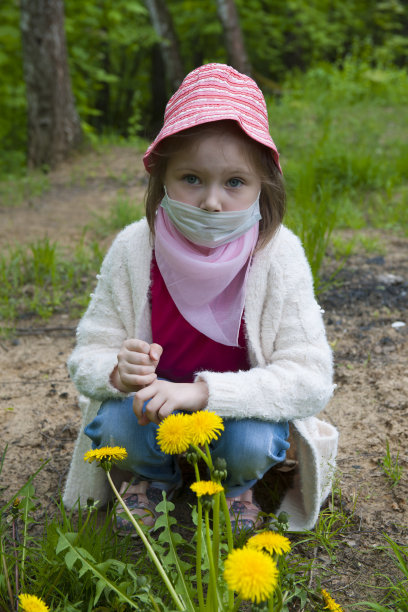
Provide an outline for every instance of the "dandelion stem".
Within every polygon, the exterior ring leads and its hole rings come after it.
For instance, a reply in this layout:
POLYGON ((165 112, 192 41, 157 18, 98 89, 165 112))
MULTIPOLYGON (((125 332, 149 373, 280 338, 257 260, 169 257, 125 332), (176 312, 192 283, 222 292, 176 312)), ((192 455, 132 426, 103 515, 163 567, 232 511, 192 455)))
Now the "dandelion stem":
POLYGON ((113 482, 109 471, 106 471, 107 477, 110 485, 114 493, 129 519, 132 523, 143 542, 150 556, 176 605, 179 610, 184 611, 185 609, 176 592, 153 549, 149 541, 146 537, 143 531, 127 507, 124 501, 117 490, 113 482))
POLYGON ((0 552, 3 568, 5 580, 7 586, 8 594, 10 602, 10 606, 13 606, 14 599, 9 577, 5 553, 3 536, 0 540, 0 552))
POLYGON ((229 510, 226 499, 225 492, 221 492, 221 500, 222 508, 224 515, 226 526, 227 535, 228 549, 230 553, 233 549, 233 537, 231 524, 229 510))
MULTIPOLYGON (((224 490, 220 495, 221 503, 224 516, 225 520, 227 537, 228 550, 230 554, 233 549, 233 537, 231 524, 229 511, 224 490)), ((229 590, 228 594, 229 602, 229 609, 232 610, 234 602, 234 595, 233 591, 229 590)))
POLYGON ((211 455, 209 447, 208 442, 205 442, 205 447, 207 459, 207 464, 212 472, 213 468, 214 469, 211 455))
POLYGON ((200 477, 199 470, 197 462, 196 463, 195 461, 194 466, 196 481, 198 482, 200 481, 200 477))
POLYGON ((19 593, 20 589, 19 584, 19 571, 18 556, 17 547, 16 545, 18 541, 18 536, 16 518, 13 518, 12 525, 12 535, 14 555, 16 560, 15 567, 15 585, 16 593, 19 593))
POLYGON ((209 516, 209 511, 205 510, 206 541, 210 568, 210 581, 209 586, 208 599, 211 595, 213 602, 212 610, 218 610, 217 601, 217 586, 213 555, 212 554, 212 548, 210 535, 209 516))
POLYGON ((220 495, 219 493, 214 496, 213 519, 213 556, 214 564, 216 579, 218 578, 218 573, 219 551, 219 535, 220 503, 220 495))
POLYGON ((200 499, 198 497, 198 501, 197 508, 198 506, 197 529, 197 539, 196 562, 196 569, 197 591, 198 595, 199 605, 200 612, 204 612, 205 608, 204 603, 203 589, 202 580, 202 536, 202 504, 200 499))
POLYGON ((201 448, 195 445, 192 445, 196 451, 198 455, 202 458, 208 467, 209 467, 212 465, 211 456, 210 459, 210 464, 207 456, 201 449, 201 448))

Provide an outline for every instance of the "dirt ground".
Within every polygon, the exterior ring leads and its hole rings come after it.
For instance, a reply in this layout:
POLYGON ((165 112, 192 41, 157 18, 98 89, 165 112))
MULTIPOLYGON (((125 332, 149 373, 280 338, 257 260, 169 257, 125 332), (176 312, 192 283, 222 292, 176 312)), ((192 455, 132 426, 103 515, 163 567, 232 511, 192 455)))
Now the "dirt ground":
MULTIPOLYGON (((318 566, 313 577, 325 576, 323 585, 347 609, 358 600, 381 598, 381 593, 370 588, 386 584, 377 574, 383 572, 398 580, 388 556, 375 548, 384 543, 383 534, 387 533, 399 544, 408 544, 408 422, 407 418, 408 364, 408 240, 385 231, 372 233, 383 248, 380 253, 358 252, 351 256, 331 287, 318 298, 324 310, 328 336, 334 352, 336 393, 322 416, 340 429, 340 442, 338 460, 338 491, 334 499, 335 508, 341 509, 349 524, 339 536, 334 560, 319 546, 308 552, 316 558, 318 566), (387 441, 394 460, 397 455, 403 474, 398 484, 391 488, 379 463, 386 455, 387 441)), ((37 495, 44 500, 44 509, 50 509, 65 480, 72 450, 80 422, 76 391, 68 376, 65 363, 74 345, 76 321, 71 319, 68 311, 47 321, 27 320, 17 322, 17 331, 12 337, 0 340, 0 410, 2 429, 1 452, 8 446, 0 481, 0 495, 3 501, 17 491, 30 475, 48 460, 35 480, 37 495)), ((50 188, 43 196, 27 200, 17 207, 0 206, 0 249, 18 243, 27 243, 45 236, 67 247, 76 244, 82 235, 84 226, 91 224, 95 213, 107 212, 120 193, 140 203, 144 190, 141 157, 129 148, 111 149, 102 153, 91 152, 68 163, 50 175, 50 188)), ((329 257, 325 265, 325 276, 329 277, 335 266, 334 260, 329 257)))

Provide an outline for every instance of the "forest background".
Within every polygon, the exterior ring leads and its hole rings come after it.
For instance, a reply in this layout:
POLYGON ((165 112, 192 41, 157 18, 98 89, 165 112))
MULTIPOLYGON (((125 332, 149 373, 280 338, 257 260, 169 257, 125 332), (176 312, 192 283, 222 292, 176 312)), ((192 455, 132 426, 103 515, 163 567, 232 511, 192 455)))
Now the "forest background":
MULTIPOLYGON (((287 2, 276 0, 240 0, 225 2, 210 0, 162 0, 155 5, 166 7, 182 70, 182 76, 197 66, 210 61, 230 62, 226 41, 226 33, 219 16, 223 5, 234 5, 237 9, 245 47, 253 75, 267 95, 280 97, 294 76, 320 66, 323 87, 329 64, 341 68, 350 57, 364 61, 372 68, 406 67, 408 51, 408 5, 400 0, 353 0, 349 2, 338 0, 291 0, 287 2)), ((177 84, 166 63, 166 43, 158 36, 158 28, 154 26, 147 6, 155 3, 138 0, 68 0, 65 4, 65 27, 73 92, 83 129, 88 136, 112 133, 125 137, 140 136, 151 137, 159 127, 165 103, 177 84)), ((0 5, 0 151, 1 173, 16 172, 24 167, 27 144, 27 108, 20 27, 21 14, 18 0, 7 0, 0 5)), ((366 75, 366 88, 388 80, 383 71, 366 75)))

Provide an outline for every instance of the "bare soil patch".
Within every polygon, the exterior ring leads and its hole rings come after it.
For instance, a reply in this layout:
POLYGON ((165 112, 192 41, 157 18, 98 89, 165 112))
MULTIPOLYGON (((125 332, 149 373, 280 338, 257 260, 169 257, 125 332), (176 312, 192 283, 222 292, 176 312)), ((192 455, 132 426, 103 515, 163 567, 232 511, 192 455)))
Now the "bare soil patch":
MULTIPOLYGON (((399 321, 407 324, 408 282, 408 239, 384 232, 376 235, 381 241, 386 254, 357 253, 350 258, 333 285, 320 296, 320 304, 324 309, 328 336, 334 350, 337 390, 323 416, 340 430, 340 443, 338 461, 338 491, 334 497, 334 506, 348 522, 348 527, 338 536, 332 559, 322 546, 303 550, 317 560, 318 566, 312 579, 324 576, 323 586, 347 609, 356 601, 368 598, 381 600, 381 593, 371 588, 386 584, 377 574, 383 572, 397 580, 393 565, 388 556, 375 548, 384 543, 383 533, 387 534, 400 544, 408 544, 408 422, 407 418, 408 362, 408 326, 392 326, 399 321), (379 463, 386 455, 387 441, 394 460, 398 452, 403 475, 398 484, 391 488, 379 463)), ((68 376, 65 363, 74 345, 76 321, 71 319, 68 311, 47 321, 25 320, 18 322, 16 335, 0 341, 0 411, 3 435, 0 450, 7 450, 0 482, 0 495, 3 502, 16 492, 34 471, 47 462, 35 480, 37 495, 44 500, 44 511, 52 508, 65 479, 80 420, 76 391, 68 376)), ((113 148, 104 153, 91 153, 71 161, 50 175, 51 189, 41 197, 27 201, 17 207, 0 209, 0 243, 2 250, 15 243, 28 243, 47 236, 67 247, 75 244, 81 237, 85 226, 91 223, 95 212, 105 213, 121 193, 138 203, 142 200, 145 184, 140 155, 129 148, 113 148)), ((328 278, 337 264, 329 257, 325 265, 325 273, 328 278)), ((260 501, 268 512, 273 510, 260 489, 260 501)))

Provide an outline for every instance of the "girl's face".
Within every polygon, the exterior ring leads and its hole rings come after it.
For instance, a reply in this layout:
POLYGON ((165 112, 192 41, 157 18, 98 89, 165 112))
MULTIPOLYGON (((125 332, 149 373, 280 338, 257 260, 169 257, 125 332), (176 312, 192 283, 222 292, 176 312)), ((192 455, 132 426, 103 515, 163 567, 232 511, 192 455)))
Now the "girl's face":
POLYGON ((203 133, 198 135, 193 139, 186 140, 186 146, 181 150, 171 155, 168 161, 165 176, 165 184, 169 198, 212 212, 223 212, 243 210, 249 208, 255 201, 261 189, 261 180, 257 171, 253 168, 245 151, 245 143, 243 138, 231 131, 222 131, 220 135, 213 133, 203 133))

